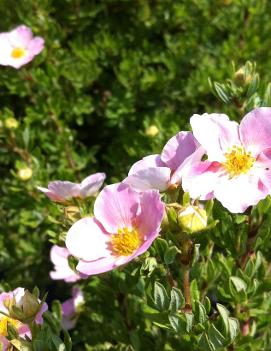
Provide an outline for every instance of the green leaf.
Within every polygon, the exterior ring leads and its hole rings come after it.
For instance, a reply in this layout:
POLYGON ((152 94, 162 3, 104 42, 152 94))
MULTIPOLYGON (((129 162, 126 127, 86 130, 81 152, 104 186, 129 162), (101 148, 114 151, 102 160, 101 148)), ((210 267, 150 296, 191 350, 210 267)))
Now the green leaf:
POLYGON ((174 287, 173 287, 171 291, 171 295, 170 304, 169 308, 171 312, 175 312, 179 310, 179 309, 185 305, 185 300, 183 295, 181 291, 178 289, 174 287))
POLYGON ((194 247, 193 257, 192 262, 192 266, 196 264, 195 263, 199 260, 200 254, 200 244, 195 244, 194 247))
POLYGON ((200 301, 196 301, 195 304, 194 312, 195 320, 198 322, 196 323, 204 324, 207 319, 207 316, 205 308, 201 303, 200 301))
POLYGON ((216 307, 222 319, 225 331, 225 334, 228 335, 229 331, 229 311, 222 305, 218 303, 217 303, 216 307))
POLYGON ((208 337, 210 341, 214 346, 214 347, 219 348, 217 347, 222 347, 225 345, 226 341, 225 337, 221 334, 219 330, 213 325, 215 324, 211 324, 211 325, 208 331, 208 337))
POLYGON ((192 331, 193 323, 194 315, 191 313, 185 313, 186 323, 186 329, 187 333, 190 333, 192 331))
POLYGON ((239 332, 239 323, 237 319, 230 317, 228 318, 229 324, 229 334, 231 342, 233 342, 238 334, 239 332))
POLYGON ((156 306, 158 310, 163 311, 167 309, 169 305, 169 298, 167 292, 165 288, 161 283, 157 282, 155 282, 154 289, 154 301, 156 306))
POLYGON ((176 333, 185 333, 186 331, 186 322, 182 317, 181 315, 175 314, 171 314, 168 316, 170 324, 176 333))
POLYGON ((239 292, 243 291, 245 292, 247 288, 247 284, 240 278, 235 276, 231 276, 233 277, 230 277, 230 281, 232 282, 234 286, 238 293, 239 292))
POLYGON ((164 256, 164 260, 166 264, 170 264, 174 262, 175 258, 177 253, 180 252, 176 246, 170 246, 172 247, 168 247, 165 252, 164 256))
POLYGON ((192 304, 194 304, 195 301, 199 301, 200 299, 200 295, 197 283, 197 282, 194 278, 194 281, 193 279, 190 285, 190 291, 192 304))
POLYGON ((211 303, 209 298, 207 297, 209 296, 205 296, 204 301, 204 306, 207 314, 209 314, 211 310, 211 303))

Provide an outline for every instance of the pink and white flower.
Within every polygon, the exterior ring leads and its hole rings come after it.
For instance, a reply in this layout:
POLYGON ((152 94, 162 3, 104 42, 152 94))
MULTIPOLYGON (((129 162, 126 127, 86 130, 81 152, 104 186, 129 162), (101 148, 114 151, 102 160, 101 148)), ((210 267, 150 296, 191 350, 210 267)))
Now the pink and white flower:
POLYGON ((33 34, 30 28, 24 25, 21 25, 9 32, 0 33, 0 49, 1 53, 0 58, 0 65, 11 66, 17 69, 31 61, 31 60, 43 50, 44 46, 44 39, 40 37, 33 37, 33 34))
POLYGON ((80 313, 80 309, 84 303, 84 297, 83 293, 81 289, 77 287, 73 287, 72 292, 72 298, 65 301, 62 305, 62 320, 61 322, 63 329, 68 330, 73 329, 78 319, 80 313))
POLYGON ((66 245, 71 254, 80 259, 76 269, 82 273, 89 275, 97 274, 105 272, 127 263, 147 250, 159 233, 164 211, 164 206, 160 198, 159 192, 155 190, 150 190, 140 193, 132 189, 128 184, 120 183, 106 186, 98 196, 94 206, 94 213, 95 217, 89 217, 81 219, 74 224, 67 233, 66 241, 66 245))
POLYGON ((132 166, 124 182, 130 185, 137 190, 142 191, 149 189, 156 189, 160 191, 165 191, 169 188, 180 184, 183 175, 185 171, 190 164, 200 160, 205 150, 199 147, 199 144, 191 132, 179 132, 178 134, 171 138, 163 148, 161 155, 156 154, 148 156, 137 162, 132 166))
POLYGON ((54 265, 54 270, 50 272, 50 277, 55 280, 63 280, 66 282, 75 282, 82 278, 70 268, 68 261, 68 257, 71 255, 67 249, 68 248, 57 246, 58 245, 53 245, 50 252, 50 258, 52 262, 54 265))
MULTIPOLYGON (((16 329, 20 337, 25 338, 26 336, 31 339, 31 332, 28 325, 21 322, 13 318, 9 317, 9 311, 6 306, 9 301, 13 301, 18 307, 22 304, 22 300, 25 294, 25 289, 20 287, 10 292, 4 292, 0 294, 0 342, 3 346, 3 351, 7 350, 9 345, 9 341, 7 338, 8 334, 7 329, 9 323, 16 329)), ((43 320, 42 316, 45 311, 47 311, 48 307, 44 302, 40 309, 35 318, 35 322, 38 324, 42 324, 43 320)))
POLYGON ((240 124, 234 121, 230 121, 228 117, 224 114, 213 114, 193 115, 191 118, 191 124, 194 135, 206 151, 208 159, 191 165, 189 171, 184 175, 182 184, 185 191, 189 192, 191 197, 204 199, 214 197, 221 202, 223 206, 233 213, 242 213, 250 206, 255 205, 270 193, 271 183, 271 108, 263 107, 255 109, 246 115, 245 115, 240 124))
POLYGON ((61 181, 57 180, 49 183, 48 188, 40 187, 36 187, 41 191, 49 198, 53 201, 58 202, 64 202, 73 198, 81 198, 83 199, 90 196, 94 196, 98 191, 102 185, 106 177, 105 173, 96 173, 85 178, 81 183, 75 183, 68 181, 61 181))

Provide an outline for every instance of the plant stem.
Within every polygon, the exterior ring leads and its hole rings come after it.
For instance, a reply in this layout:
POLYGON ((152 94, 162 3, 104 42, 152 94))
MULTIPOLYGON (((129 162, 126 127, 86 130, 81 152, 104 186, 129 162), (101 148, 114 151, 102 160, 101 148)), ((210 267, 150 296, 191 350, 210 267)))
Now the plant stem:
POLYGON ((184 266, 183 279, 183 285, 184 291, 185 303, 186 303, 185 307, 187 310, 187 308, 191 309, 191 304, 190 287, 189 271, 189 267, 188 266, 184 266))

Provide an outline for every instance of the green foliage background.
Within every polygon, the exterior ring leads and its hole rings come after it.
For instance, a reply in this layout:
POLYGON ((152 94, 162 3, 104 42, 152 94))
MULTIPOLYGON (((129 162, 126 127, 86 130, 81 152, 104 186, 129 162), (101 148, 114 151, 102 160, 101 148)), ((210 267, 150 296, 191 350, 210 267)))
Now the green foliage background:
MULTIPOLYGON (((158 0, 154 1, 84 0, 0 0, 0 31, 7 31, 20 24, 30 25, 35 34, 45 38, 46 49, 31 63, 19 70, 6 67, 0 68, 0 163, 1 184, 0 191, 0 269, 2 286, 9 284, 11 288, 22 286, 30 288, 36 285, 43 291, 49 291, 49 299, 57 298, 62 301, 71 294, 65 283, 50 281, 49 238, 60 229, 48 218, 54 210, 47 199, 36 190, 37 185, 46 185, 50 180, 61 179, 77 181, 96 171, 106 171, 108 184, 124 178, 133 162, 145 155, 159 152, 166 141, 177 132, 189 129, 189 117, 194 113, 223 111, 235 118, 239 115, 235 106, 222 104, 212 94, 207 77, 220 81, 228 78, 232 72, 231 60, 240 66, 247 60, 255 61, 264 84, 270 80, 271 55, 270 22, 271 4, 269 0, 158 0), (33 177, 25 182, 19 178, 18 170, 27 166, 33 169, 33 177), (18 129, 7 129, 4 122, 10 117, 15 117, 19 123, 18 129), (147 130, 151 125, 156 125, 160 132, 154 137, 148 135, 147 130)), ((174 350, 181 346, 185 350, 194 350, 188 340, 179 345, 175 336, 169 333, 170 342, 165 343, 166 331, 152 326, 148 320, 144 321, 140 305, 145 283, 135 275, 129 275, 137 265, 108 275, 108 282, 97 277, 83 283, 87 299, 87 307, 72 335, 76 350, 128 350, 130 346, 137 350, 174 350), (113 292, 113 298, 108 300, 108 295, 113 292)), ((243 347, 239 345, 238 350, 269 350, 270 344, 254 344, 251 337, 243 347)), ((236 254, 217 238, 217 244, 225 254, 236 254)), ((223 275, 223 268, 216 261, 218 273, 223 275)), ((159 269, 155 274, 157 279, 164 279, 159 269)), ((270 246, 266 245, 266 255, 270 255, 270 246)), ((195 276, 200 280, 203 275, 196 271, 195 276)), ((267 322, 262 320, 262 326, 267 328, 267 322)), ((197 283, 202 287, 203 280, 197 283)))

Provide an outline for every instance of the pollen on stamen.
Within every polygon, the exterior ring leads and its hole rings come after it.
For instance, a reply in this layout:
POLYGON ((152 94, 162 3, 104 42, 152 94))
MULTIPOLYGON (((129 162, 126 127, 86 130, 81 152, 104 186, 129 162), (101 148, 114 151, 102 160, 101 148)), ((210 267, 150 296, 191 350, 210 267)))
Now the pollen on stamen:
POLYGON ((242 146, 233 146, 233 148, 228 152, 224 155, 226 160, 223 164, 224 168, 228 174, 232 177, 247 173, 251 168, 255 162, 255 158, 251 155, 251 152, 247 152, 242 146))
POLYGON ((128 256, 132 254, 138 249, 142 242, 142 240, 139 233, 137 229, 133 228, 132 230, 126 227, 118 230, 118 233, 112 235, 111 237, 111 241, 112 251, 115 255, 120 256, 128 256))
POLYGON ((5 316, 0 314, 0 335, 3 336, 7 336, 8 334, 8 323, 12 325, 17 330, 21 323, 18 321, 9 317, 5 316))
POLYGON ((11 53, 11 57, 15 59, 18 59, 23 57, 24 55, 25 57, 26 52, 24 48, 20 47, 17 47, 13 48, 13 49, 11 53))

